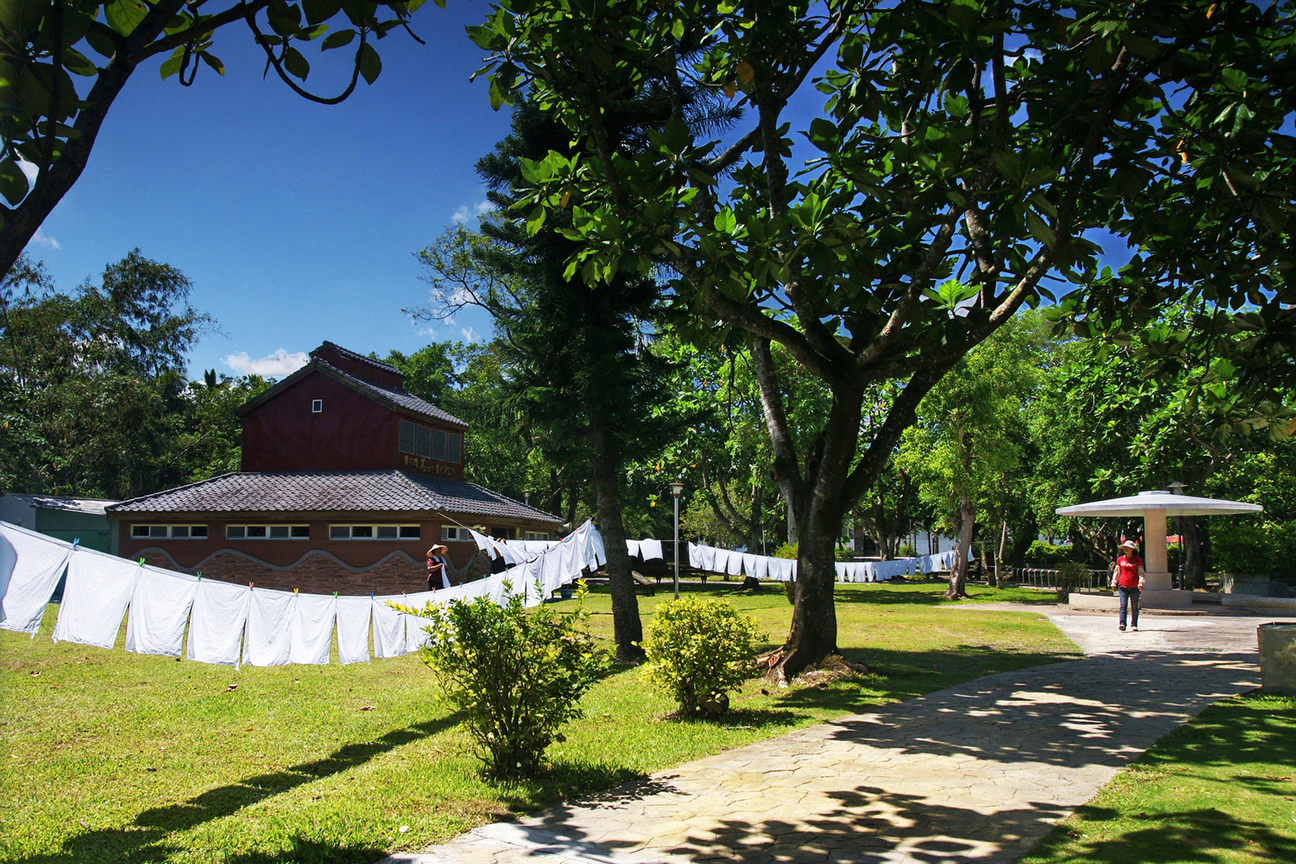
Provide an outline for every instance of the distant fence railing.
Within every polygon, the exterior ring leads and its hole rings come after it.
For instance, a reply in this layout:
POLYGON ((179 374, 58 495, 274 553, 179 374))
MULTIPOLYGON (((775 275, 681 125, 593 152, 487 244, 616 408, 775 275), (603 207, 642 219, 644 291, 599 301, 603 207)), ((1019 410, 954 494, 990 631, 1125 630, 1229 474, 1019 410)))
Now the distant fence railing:
MULTIPOLYGON (((1044 568, 1016 568, 1011 571, 1011 579, 1020 586, 1054 590, 1058 588, 1060 570, 1044 568)), ((1105 590, 1109 588, 1110 582, 1110 570, 1094 570, 1090 569, 1079 586, 1080 590, 1105 590)))

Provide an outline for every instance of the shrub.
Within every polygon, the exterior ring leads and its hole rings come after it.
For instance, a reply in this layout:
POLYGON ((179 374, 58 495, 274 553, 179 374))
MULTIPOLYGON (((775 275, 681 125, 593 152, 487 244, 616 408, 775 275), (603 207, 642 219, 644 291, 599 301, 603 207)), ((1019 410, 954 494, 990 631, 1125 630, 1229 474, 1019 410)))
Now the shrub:
POLYGON ((417 613, 429 620, 430 643, 423 650, 424 660, 433 671, 448 700, 464 714, 463 724, 475 742, 488 774, 499 776, 533 775, 540 770, 544 751, 551 742, 564 740, 558 727, 582 714, 578 701, 594 681, 601 662, 586 627, 588 615, 582 608, 587 589, 582 581, 578 593, 578 608, 572 615, 558 615, 545 605, 528 613, 520 595, 507 595, 502 606, 484 598, 427 608, 417 613))
POLYGON ((1075 561, 1077 556, 1083 557, 1083 554, 1070 545, 1053 545, 1041 540, 1034 540, 1023 558, 1029 565, 1044 568, 1056 568, 1068 561, 1075 561))
POLYGON ((897 547, 895 554, 897 558, 904 558, 917 557, 917 549, 911 544, 905 544, 897 547))
POLYGON ((1068 561, 1061 564, 1057 579, 1057 591, 1059 599, 1064 599, 1064 595, 1076 590, 1085 584, 1089 574, 1089 570, 1084 564, 1073 561, 1068 561))
POLYGON ((642 676, 672 693, 682 714, 693 715, 703 712, 714 715, 722 714, 728 709, 728 693, 758 673, 754 662, 756 625, 749 617, 741 615, 725 601, 688 595, 658 606, 642 645, 648 659, 642 676))
POLYGON ((1271 532, 1264 527, 1253 523, 1237 521, 1232 525, 1211 531, 1211 562, 1215 571, 1234 573, 1265 573, 1274 570, 1277 556, 1271 532))
POLYGON ((776 549, 772 557, 783 559, 797 559, 798 555, 799 544, 783 544, 776 549))

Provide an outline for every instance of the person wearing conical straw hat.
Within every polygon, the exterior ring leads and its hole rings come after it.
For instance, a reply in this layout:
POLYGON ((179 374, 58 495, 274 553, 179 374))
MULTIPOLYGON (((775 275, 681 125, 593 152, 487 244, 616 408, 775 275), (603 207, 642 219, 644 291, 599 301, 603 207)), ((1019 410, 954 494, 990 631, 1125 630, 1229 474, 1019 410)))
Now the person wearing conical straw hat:
POLYGON ((1128 620, 1134 632, 1138 632, 1140 594, 1145 582, 1144 560, 1137 554, 1137 545, 1134 541, 1126 539, 1120 543, 1119 548, 1121 552, 1112 575, 1112 584, 1119 592, 1119 631, 1127 630, 1127 606, 1130 613, 1128 620))
POLYGON ((427 551, 427 569, 428 589, 434 591, 440 588, 450 588, 451 584, 448 578, 448 572, 447 562, 445 557, 448 553, 448 548, 444 545, 436 544, 427 551))

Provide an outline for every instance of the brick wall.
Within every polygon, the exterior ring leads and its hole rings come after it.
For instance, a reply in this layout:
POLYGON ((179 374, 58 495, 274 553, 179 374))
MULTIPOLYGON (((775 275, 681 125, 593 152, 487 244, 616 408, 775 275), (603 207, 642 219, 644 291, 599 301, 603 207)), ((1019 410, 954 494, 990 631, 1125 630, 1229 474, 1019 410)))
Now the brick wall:
MULTIPOLYGON (((355 569, 347 566, 330 554, 320 551, 310 552, 291 568, 278 568, 247 555, 230 550, 220 550, 202 563, 201 568, 202 577, 278 590, 297 590, 303 593, 348 595, 413 593, 427 590, 425 561, 413 559, 401 552, 393 553, 370 567, 355 569)), ((140 554, 151 565, 194 574, 198 569, 179 566, 164 550, 155 547, 142 550, 140 554)), ((489 565, 480 558, 468 572, 471 579, 489 572, 489 565)))

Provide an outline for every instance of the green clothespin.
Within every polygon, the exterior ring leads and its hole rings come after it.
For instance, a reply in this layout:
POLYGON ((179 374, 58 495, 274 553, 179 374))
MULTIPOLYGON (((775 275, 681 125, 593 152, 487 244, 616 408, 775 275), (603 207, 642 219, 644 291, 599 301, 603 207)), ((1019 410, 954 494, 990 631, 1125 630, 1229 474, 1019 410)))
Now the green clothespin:
POLYGON ((196 575, 199 582, 200 580, 201 582, 202 575, 201 571, 197 571, 196 575))
POLYGON ((146 562, 146 558, 142 556, 139 560, 139 562, 140 566, 144 566, 146 562))

